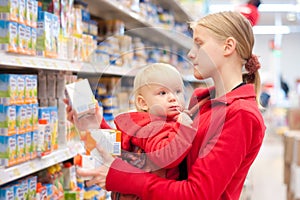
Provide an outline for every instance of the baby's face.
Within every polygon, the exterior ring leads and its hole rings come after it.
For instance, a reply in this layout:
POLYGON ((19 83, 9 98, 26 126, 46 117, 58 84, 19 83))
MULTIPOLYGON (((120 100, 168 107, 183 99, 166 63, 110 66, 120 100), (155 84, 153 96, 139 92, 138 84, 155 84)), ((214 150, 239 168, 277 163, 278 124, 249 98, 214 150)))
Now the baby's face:
POLYGON ((180 112, 184 110, 184 104, 185 106, 184 99, 183 84, 181 80, 180 81, 176 81, 171 83, 167 85, 158 84, 152 83, 154 84, 148 84, 148 85, 141 88, 141 95, 144 99, 148 109, 147 109, 149 113, 160 116, 164 116, 170 118, 172 118, 179 114, 180 112))

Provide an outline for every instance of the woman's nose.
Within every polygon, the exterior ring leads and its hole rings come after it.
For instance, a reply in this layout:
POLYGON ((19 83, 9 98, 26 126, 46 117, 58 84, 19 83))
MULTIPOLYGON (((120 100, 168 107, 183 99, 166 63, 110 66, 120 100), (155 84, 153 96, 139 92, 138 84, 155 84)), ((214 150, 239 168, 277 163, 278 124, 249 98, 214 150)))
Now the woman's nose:
POLYGON ((188 58, 192 59, 195 58, 195 54, 193 53, 193 49, 191 49, 188 53, 188 55, 187 53, 188 58))

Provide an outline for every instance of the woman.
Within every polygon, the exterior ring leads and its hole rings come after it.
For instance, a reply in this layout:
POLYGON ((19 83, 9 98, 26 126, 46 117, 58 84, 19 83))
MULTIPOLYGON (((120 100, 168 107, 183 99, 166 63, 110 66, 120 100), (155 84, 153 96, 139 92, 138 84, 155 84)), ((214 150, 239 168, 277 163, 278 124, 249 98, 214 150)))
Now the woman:
MULTIPOLYGON (((89 172, 79 171, 80 175, 95 176, 88 184, 97 184, 111 191, 115 191, 127 194, 134 194, 144 199, 203 199, 207 200, 224 199, 239 199, 243 184, 249 169, 259 151, 264 137, 265 127, 263 120, 258 108, 257 94, 259 83, 259 77, 258 70, 260 65, 256 57, 252 53, 254 38, 251 25, 247 19, 237 12, 222 12, 208 15, 196 22, 191 23, 194 44, 188 55, 194 65, 194 76, 199 80, 210 78, 214 81, 214 87, 207 89, 196 89, 190 104, 191 109, 200 102, 202 104, 195 115, 193 125, 197 130, 196 135, 185 137, 187 142, 192 142, 192 147, 186 159, 188 176, 186 180, 181 181, 169 180, 147 173, 132 166, 118 158, 114 159, 99 148, 104 156, 106 163, 102 166, 89 172), (243 65, 248 73, 243 78, 243 65), (211 98, 203 104, 201 100, 208 98, 211 98)), ((180 135, 185 133, 179 133, 179 138, 185 138, 180 135)))

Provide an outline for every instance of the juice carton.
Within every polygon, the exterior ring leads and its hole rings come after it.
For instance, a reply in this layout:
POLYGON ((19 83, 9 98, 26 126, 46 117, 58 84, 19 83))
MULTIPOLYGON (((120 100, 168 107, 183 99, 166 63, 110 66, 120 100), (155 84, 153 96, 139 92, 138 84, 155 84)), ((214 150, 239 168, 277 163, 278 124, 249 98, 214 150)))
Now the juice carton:
POLYGON ((9 52, 17 53, 18 51, 18 25, 16 22, 4 21, 0 20, 0 31, 1 33, 0 38, 0 42, 1 46, 0 50, 3 50, 9 52))
POLYGON ((27 132, 26 134, 25 132, 25 158, 26 162, 28 159, 29 161, 31 157, 31 153, 30 151, 32 143, 31 134, 31 132, 27 132))
POLYGON ((113 155, 121 155, 121 132, 117 130, 109 129, 91 129, 85 133, 84 132, 81 136, 81 140, 83 140, 84 141, 86 150, 90 152, 92 156, 95 156, 95 158, 101 161, 101 157, 98 152, 95 145, 100 144, 102 148, 113 155))
POLYGON ((12 135, 14 136, 0 136, 0 159, 3 161, 4 165, 4 166, 8 167, 13 165, 16 164, 16 142, 16 135, 12 135))
POLYGON ((32 104, 32 117, 30 122, 32 129, 32 131, 34 131, 38 129, 38 104, 32 104))
POLYGON ((53 149, 57 149, 58 147, 58 111, 57 107, 49 107, 50 115, 50 123, 52 139, 52 145, 53 149))
POLYGON ((11 105, 16 103, 17 95, 17 75, 9 74, 0 74, 0 97, 2 101, 2 104, 7 105, 11 105))
POLYGON ((25 54, 30 55, 32 54, 32 45, 31 41, 32 43, 31 36, 31 30, 32 28, 28 26, 25 26, 25 32, 26 30, 25 37, 27 46, 25 48, 25 54))
POLYGON ((22 200, 24 199, 24 195, 23 186, 20 184, 14 184, 13 188, 14 192, 14 196, 15 198, 13 199, 18 200, 22 200))
POLYGON ((16 137, 17 144, 16 148, 17 150, 16 149, 17 155, 17 163, 21 163, 25 161, 25 134, 17 134, 16 137))
POLYGON ((27 105, 17 105, 16 108, 16 124, 18 128, 18 133, 25 133, 27 128, 27 105))
POLYGON ((52 31, 51 35, 52 39, 51 38, 52 42, 52 49, 53 57, 57 58, 58 48, 58 41, 60 29, 60 25, 58 16, 54 15, 52 15, 52 26, 51 31, 52 31))
POLYGON ((33 1, 31 0, 26 0, 25 3, 25 24, 28 26, 32 26, 32 19, 33 1))
POLYGON ((32 177, 28 177, 28 198, 26 199, 34 199, 36 194, 37 180, 37 176, 30 176, 32 177))
POLYGON ((28 41, 26 37, 26 25, 20 24, 18 26, 18 40, 19 38, 18 45, 18 53, 25 54, 28 48, 28 41))
POLYGON ((12 105, 13 106, 9 106, 1 105, 0 103, 0 135, 13 135, 17 133, 16 118, 16 106, 12 105))
POLYGON ((25 24, 26 20, 26 1, 24 0, 19 0, 18 16, 18 22, 21 24, 25 24))
POLYGON ((36 55, 36 46, 37 36, 37 32, 36 28, 31 28, 31 39, 29 44, 29 48, 31 51, 31 55, 36 55))
POLYGON ((0 5, 0 19, 3 20, 18 22, 18 17, 19 13, 18 10, 19 4, 19 0, 5 0, 7 1, 2 1, 0 5))
POLYGON ((26 132, 28 132, 32 131, 32 124, 31 124, 33 112, 33 108, 32 104, 28 104, 24 106, 26 106, 26 122, 25 120, 26 124, 26 132))
POLYGON ((52 14, 44 11, 40 12, 39 13, 39 18, 37 24, 37 55, 48 57, 52 57, 52 35, 51 37, 52 29, 51 31, 52 25, 51 26, 52 20, 52 14))
POLYGON ((31 104, 32 99, 32 95, 31 97, 32 91, 32 82, 31 75, 24 75, 25 86, 24 93, 24 99, 25 103, 29 104, 30 102, 31 104))
POLYGON ((85 131, 89 129, 94 129, 99 127, 99 123, 100 123, 97 119, 95 114, 96 110, 95 98, 91 89, 89 83, 87 79, 83 79, 83 80, 66 85, 65 91, 66 95, 69 100, 69 101, 76 113, 79 121, 75 121, 76 128, 80 130, 81 131, 85 131))
POLYGON ((0 199, 3 200, 10 200, 14 199, 14 195, 13 186, 5 186, 7 187, 0 188, 0 199))
MULTIPOLYGON (((95 158, 93 156, 89 155, 88 155, 79 154, 74 157, 74 164, 75 164, 77 168, 82 168, 86 170, 93 169, 98 166, 95 164, 97 163, 95 158)), ((93 178, 92 176, 90 177, 79 177, 83 180, 89 180, 93 178)))
POLYGON ((32 15, 32 19, 31 21, 32 25, 30 25, 34 28, 38 27, 37 26, 38 10, 38 1, 34 0, 32 0, 32 9, 31 11, 32 15))
POLYGON ((32 75, 30 76, 31 78, 32 89, 31 91, 32 103, 35 104, 37 103, 37 95, 38 97, 37 90, 38 86, 37 81, 37 75, 32 75))
POLYGON ((35 131, 31 132, 31 139, 30 154, 30 159, 33 159, 37 157, 37 145, 38 135, 38 131, 35 131))
POLYGON ((49 107, 38 107, 38 119, 44 119, 48 121, 46 122, 50 122, 50 112, 49 107))
POLYGON ((76 189, 77 185, 76 173, 76 169, 75 166, 68 162, 64 163, 64 166, 62 170, 64 179, 64 189, 67 190, 72 190, 76 189))
POLYGON ((16 103, 18 104, 22 104, 24 103, 25 89, 25 77, 22 75, 16 75, 17 77, 17 99, 16 103))

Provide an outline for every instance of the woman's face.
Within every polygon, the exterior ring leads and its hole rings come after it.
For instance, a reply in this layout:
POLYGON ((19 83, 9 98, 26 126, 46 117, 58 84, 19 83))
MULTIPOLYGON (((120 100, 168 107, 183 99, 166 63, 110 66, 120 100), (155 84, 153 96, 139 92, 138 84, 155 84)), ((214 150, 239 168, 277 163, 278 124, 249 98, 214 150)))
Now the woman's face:
POLYGON ((193 33, 193 46, 188 54, 188 56, 191 60, 193 64, 194 68, 194 74, 195 78, 200 79, 204 79, 212 77, 218 70, 218 69, 222 63, 221 58, 223 57, 224 43, 214 38, 213 33, 208 29, 199 25, 194 28, 193 33))

